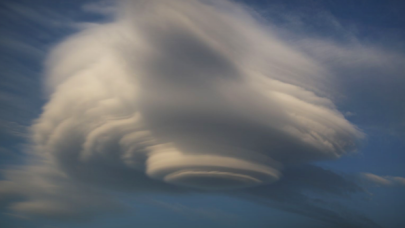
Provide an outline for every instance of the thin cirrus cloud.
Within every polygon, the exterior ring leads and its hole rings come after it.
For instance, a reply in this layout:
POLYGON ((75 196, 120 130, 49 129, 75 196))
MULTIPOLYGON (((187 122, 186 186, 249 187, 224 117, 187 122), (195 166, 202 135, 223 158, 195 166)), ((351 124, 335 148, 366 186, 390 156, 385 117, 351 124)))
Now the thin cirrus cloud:
POLYGON ((393 186, 391 187, 398 186, 405 187, 405 178, 396 176, 381 176, 370 173, 360 173, 359 176, 360 180, 364 182, 365 182, 365 184, 376 186, 393 186))
MULTIPOLYGON (((46 65, 46 90, 49 95, 49 100, 31 130, 32 143, 26 165, 4 171, 5 180, 1 182, 1 195, 10 209, 16 213, 61 218, 84 217, 124 209, 107 191, 179 193, 224 190, 240 190, 244 196, 269 199, 276 207, 336 224, 358 224, 326 208, 308 203, 301 190, 307 188, 338 195, 364 191, 357 184, 320 168, 305 165, 299 173, 289 168, 293 165, 328 159, 337 159, 346 154, 355 152, 364 134, 338 111, 332 100, 329 76, 334 75, 327 64, 323 64, 321 53, 306 53, 304 49, 318 40, 313 40, 297 47, 288 44, 277 35, 277 29, 267 27, 252 16, 250 10, 231 1, 140 0, 136 1, 122 1, 112 22, 88 26, 63 41, 50 52, 46 65), (323 185, 311 184, 311 177, 324 179, 323 185), (329 177, 339 180, 330 183, 329 177), (297 177, 312 172, 304 178, 297 177), (269 189, 275 194, 264 193, 269 189)), ((324 48, 343 50, 324 41, 324 48)), ((364 218, 369 227, 377 226, 364 218)))

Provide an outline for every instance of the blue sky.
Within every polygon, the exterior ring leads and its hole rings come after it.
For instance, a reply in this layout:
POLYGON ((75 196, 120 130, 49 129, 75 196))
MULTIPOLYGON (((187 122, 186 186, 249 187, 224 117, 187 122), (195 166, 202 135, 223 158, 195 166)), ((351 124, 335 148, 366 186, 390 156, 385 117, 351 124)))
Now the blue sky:
POLYGON ((0 227, 318 227, 378 227, 393 228, 405 226, 403 215, 405 208, 405 27, 404 4, 400 1, 316 1, 291 0, 287 1, 225 1, 176 0, 169 3, 161 0, 95 1, 5 0, 0 3, 0 227))

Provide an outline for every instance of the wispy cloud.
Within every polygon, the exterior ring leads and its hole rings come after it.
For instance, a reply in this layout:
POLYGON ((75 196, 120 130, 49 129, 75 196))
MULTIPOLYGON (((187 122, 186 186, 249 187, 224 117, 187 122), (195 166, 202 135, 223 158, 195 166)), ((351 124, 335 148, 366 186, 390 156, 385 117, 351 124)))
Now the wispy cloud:
POLYGON ((35 23, 40 26, 58 28, 69 26, 73 23, 72 19, 68 17, 62 15, 47 8, 43 8, 37 7, 36 8, 28 7, 22 4, 16 3, 4 3, 8 10, 5 12, 11 16, 18 16, 35 23))
POLYGON ((385 186, 392 186, 390 187, 398 186, 405 187, 405 179, 404 177, 392 176, 380 176, 370 173, 361 173, 359 176, 360 180, 366 184, 368 185, 384 187, 385 186))

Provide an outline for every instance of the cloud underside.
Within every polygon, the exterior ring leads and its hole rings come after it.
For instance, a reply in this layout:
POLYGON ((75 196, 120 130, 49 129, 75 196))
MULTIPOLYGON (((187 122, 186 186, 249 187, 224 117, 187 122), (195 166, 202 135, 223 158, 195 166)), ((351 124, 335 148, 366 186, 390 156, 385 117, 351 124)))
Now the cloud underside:
MULTIPOLYGON (((121 208, 105 191, 182 193, 191 192, 232 190, 245 191, 252 195, 292 205, 288 210, 315 217, 318 210, 323 213, 326 221, 345 220, 330 209, 320 208, 305 202, 306 197, 298 188, 289 195, 296 184, 318 188, 316 184, 308 185, 302 180, 283 171, 292 165, 327 159, 336 159, 357 149, 359 140, 363 138, 363 133, 345 119, 332 102, 328 78, 333 72, 316 58, 278 38, 276 30, 265 26, 256 20, 248 9, 230 1, 191 1, 136 0, 124 1, 113 22, 89 26, 63 41, 50 52, 46 66, 46 89, 50 97, 42 114, 32 127, 32 152, 25 166, 7 170, 4 174, 6 180, 1 183, 1 196, 12 201, 9 208, 15 212, 53 217, 93 215, 121 208), (269 192, 276 191, 283 185, 283 193, 271 198, 269 192), (281 198, 295 196, 285 202, 281 198), (259 189, 269 189, 268 194, 259 189), (83 209, 77 211, 77 204, 83 209), (310 208, 307 213, 303 208, 310 208)), ((323 192, 340 195, 344 192, 362 191, 353 183, 350 190, 337 184, 321 186, 323 192)), ((311 167, 315 175, 323 175, 327 171, 311 167)))

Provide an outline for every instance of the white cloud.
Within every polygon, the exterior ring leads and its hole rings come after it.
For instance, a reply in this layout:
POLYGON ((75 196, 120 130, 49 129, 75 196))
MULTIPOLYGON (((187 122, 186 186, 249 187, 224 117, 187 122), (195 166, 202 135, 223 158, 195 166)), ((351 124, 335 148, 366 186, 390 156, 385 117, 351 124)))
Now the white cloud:
POLYGON ((8 186, 4 193, 22 195, 29 200, 12 204, 10 208, 18 212, 46 215, 58 214, 81 213, 73 210, 75 204, 83 205, 84 215, 117 204, 104 195, 104 190, 149 191, 179 192, 197 190, 223 190, 256 186, 275 182, 283 177, 283 167, 298 163, 326 159, 336 159, 357 149, 358 141, 365 136, 339 112, 330 98, 328 76, 333 73, 316 58, 310 58, 302 49, 294 47, 277 37, 276 32, 257 22, 245 8, 228 1, 213 1, 183 0, 171 1, 154 0, 150 1, 126 1, 115 22, 88 27, 68 38, 52 50, 46 64, 46 83, 49 99, 40 117, 32 127, 33 153, 36 157, 16 174, 9 174, 1 186, 8 186), (41 168, 51 169, 44 173, 41 168))
POLYGON ((226 1, 206 5, 198 1, 156 1, 144 2, 132 1, 127 6, 132 12, 125 11, 117 21, 85 30, 69 38, 53 50, 48 61, 48 85, 52 95, 33 131, 37 150, 52 157, 70 155, 75 165, 84 165, 92 160, 124 166, 130 164, 131 168, 141 172, 145 169, 147 176, 174 184, 197 186, 200 179, 204 185, 211 181, 229 179, 230 186, 243 184, 247 186, 271 182, 280 178, 280 167, 291 162, 335 158, 356 149, 356 142, 363 135, 340 114, 329 99, 320 97, 308 89, 317 90, 317 80, 327 71, 314 60, 291 48, 255 21, 243 8, 226 1))

